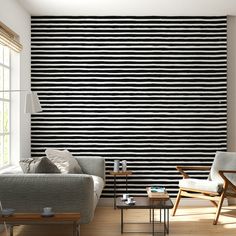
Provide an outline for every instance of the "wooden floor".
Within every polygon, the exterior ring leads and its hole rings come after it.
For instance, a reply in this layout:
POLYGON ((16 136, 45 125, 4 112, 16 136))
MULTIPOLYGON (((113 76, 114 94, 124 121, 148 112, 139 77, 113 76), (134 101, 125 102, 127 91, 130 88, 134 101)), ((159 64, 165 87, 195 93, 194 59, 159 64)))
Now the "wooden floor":
MULTIPOLYGON (((170 217, 170 232, 169 236, 213 236, 236 236, 236 207, 225 207, 223 211, 223 215, 220 216, 220 220, 218 225, 214 226, 212 222, 216 208, 212 207, 199 207, 197 208, 179 208, 175 217, 170 217)), ((95 218, 91 224, 81 226, 81 236, 120 236, 120 211, 109 207, 99 207, 96 209, 95 218)), ((14 236, 68 236, 72 235, 72 227, 69 225, 36 225, 32 226, 17 226, 14 230, 14 236)), ((133 222, 137 221, 148 221, 148 217, 149 215, 147 210, 126 210, 125 215, 126 219, 133 222)), ((123 236, 131 235, 136 236, 152 235, 147 233, 132 233, 134 234, 124 233, 123 236)), ((145 230, 145 225, 137 224, 132 230, 138 229, 141 230, 145 230)), ((0 236, 6 236, 3 232, 0 236)))

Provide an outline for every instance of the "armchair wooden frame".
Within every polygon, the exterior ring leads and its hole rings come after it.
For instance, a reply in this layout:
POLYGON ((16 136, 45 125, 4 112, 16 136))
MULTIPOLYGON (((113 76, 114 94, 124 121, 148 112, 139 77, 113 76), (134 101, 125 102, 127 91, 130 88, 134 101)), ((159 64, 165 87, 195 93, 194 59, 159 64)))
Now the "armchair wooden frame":
MULTIPOLYGON (((219 193, 215 192, 211 192, 193 189, 184 188, 180 187, 179 190, 174 206, 172 215, 174 216, 178 207, 180 200, 182 196, 210 200, 211 202, 217 209, 215 217, 213 223, 215 226, 218 222, 219 217, 222 205, 225 198, 230 197, 236 197, 236 187, 225 175, 225 174, 230 173, 235 173, 236 175, 236 170, 219 170, 219 175, 222 177, 223 181, 223 188, 222 192, 219 193), (233 192, 228 192, 229 188, 233 192)), ((211 167, 201 166, 177 166, 176 168, 182 175, 184 179, 189 178, 190 178, 188 174, 184 171, 191 170, 204 170, 206 171, 211 169, 211 167)))

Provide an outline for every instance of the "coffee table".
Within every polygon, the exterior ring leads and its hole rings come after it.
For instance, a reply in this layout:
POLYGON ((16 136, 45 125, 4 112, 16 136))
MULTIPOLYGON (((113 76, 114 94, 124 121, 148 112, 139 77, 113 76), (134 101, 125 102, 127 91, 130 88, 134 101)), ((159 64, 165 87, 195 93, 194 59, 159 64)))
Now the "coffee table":
POLYGON ((131 224, 131 222, 125 222, 124 219, 124 210, 131 209, 148 209, 149 211, 150 222, 135 222, 135 224, 145 223, 147 224, 151 224, 152 228, 151 232, 153 236, 157 233, 163 233, 164 236, 169 233, 169 209, 173 209, 173 204, 170 198, 166 199, 156 199, 154 200, 147 197, 135 197, 134 200, 136 201, 135 205, 128 205, 118 197, 117 199, 116 197, 116 207, 121 210, 121 233, 136 233, 138 232, 128 231, 124 231, 124 225, 127 224, 131 224), (160 220, 156 222, 154 218, 155 214, 155 210, 158 210, 156 209, 160 210, 160 220), (155 224, 162 224, 163 226, 163 231, 160 231, 156 232, 155 229, 155 224))
POLYGON ((10 236, 13 236, 13 226, 16 225, 25 225, 34 224, 41 223, 39 224, 58 223, 72 223, 73 225, 73 236, 79 236, 79 227, 78 222, 80 219, 80 214, 78 213, 57 213, 52 216, 48 217, 43 216, 39 213, 14 213, 13 215, 9 216, 4 216, 0 215, 0 222, 4 222, 10 225, 10 236))

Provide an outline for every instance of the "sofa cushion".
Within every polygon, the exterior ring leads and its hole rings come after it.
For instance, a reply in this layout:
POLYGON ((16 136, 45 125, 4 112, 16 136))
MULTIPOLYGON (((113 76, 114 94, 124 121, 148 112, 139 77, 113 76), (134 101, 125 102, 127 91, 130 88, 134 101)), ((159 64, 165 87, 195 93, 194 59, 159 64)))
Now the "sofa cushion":
POLYGON ((190 178, 186 179, 183 179, 179 181, 179 187, 184 188, 198 190, 212 192, 218 193, 222 191, 223 185, 222 183, 216 181, 202 180, 190 178))
POLYGON ((93 175, 91 175, 93 179, 94 185, 94 208, 95 208, 98 202, 101 195, 102 191, 104 187, 104 181, 101 177, 93 175))
POLYGON ((77 174, 81 174, 83 173, 81 168, 79 164, 76 160, 68 150, 47 149, 46 149, 45 154, 46 152, 47 157, 51 160, 51 162, 55 164, 60 171, 65 174, 70 173, 77 174))
POLYGON ((28 158, 20 161, 19 163, 21 167, 23 172, 26 173, 60 173, 60 171, 57 167, 57 166, 52 163, 47 157, 40 157, 38 158, 28 158))

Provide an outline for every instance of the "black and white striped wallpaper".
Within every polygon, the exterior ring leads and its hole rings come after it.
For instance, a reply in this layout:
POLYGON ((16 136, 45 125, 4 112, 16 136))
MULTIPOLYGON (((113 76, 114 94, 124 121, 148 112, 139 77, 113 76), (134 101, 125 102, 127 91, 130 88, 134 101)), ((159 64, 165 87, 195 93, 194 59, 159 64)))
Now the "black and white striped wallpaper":
MULTIPOLYGON (((43 108, 42 113, 32 115, 32 156, 42 156, 47 147, 65 149, 69 149, 74 155, 93 156, 102 156, 106 157, 107 173, 107 184, 103 194, 105 198, 113 195, 113 178, 108 174, 112 167, 114 159, 127 160, 129 169, 133 170, 133 174, 128 180, 130 194, 141 194, 145 192, 145 186, 152 184, 164 185, 172 196, 176 193, 178 180, 180 176, 175 169, 175 165, 211 165, 216 150, 226 150, 227 106, 227 18, 223 16, 188 17, 128 16, 33 16, 31 21, 32 25, 32 89, 38 92, 43 108)), ((124 178, 119 178, 118 189, 120 193, 124 191, 124 178)), ((194 177, 207 177, 206 173, 194 171, 194 177)))

